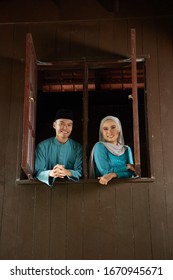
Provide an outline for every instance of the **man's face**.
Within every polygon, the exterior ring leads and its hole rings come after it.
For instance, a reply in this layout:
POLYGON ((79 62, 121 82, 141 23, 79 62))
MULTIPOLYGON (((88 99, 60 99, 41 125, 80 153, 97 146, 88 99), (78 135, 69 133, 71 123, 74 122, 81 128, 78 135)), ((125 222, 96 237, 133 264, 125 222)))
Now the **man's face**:
POLYGON ((60 119, 56 120, 53 124, 53 126, 56 132, 56 137, 60 142, 65 143, 69 137, 72 131, 73 125, 73 121, 69 119, 60 119))

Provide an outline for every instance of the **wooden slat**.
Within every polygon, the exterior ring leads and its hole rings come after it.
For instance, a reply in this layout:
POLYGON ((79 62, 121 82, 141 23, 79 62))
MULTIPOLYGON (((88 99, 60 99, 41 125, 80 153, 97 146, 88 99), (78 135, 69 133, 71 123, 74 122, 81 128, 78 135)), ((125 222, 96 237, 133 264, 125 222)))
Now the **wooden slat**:
POLYGON ((47 60, 54 61, 61 59, 59 58, 61 57, 57 56, 57 51, 58 45, 56 45, 56 33, 57 27, 56 23, 52 23, 46 24, 48 23, 42 23, 41 26, 38 24, 31 24, 33 23, 29 24, 29 31, 32 35, 32 37, 36 54, 38 53, 39 54, 39 58, 37 55, 37 59, 40 61, 49 61, 47 60), (46 41, 45 39, 46 37, 46 41))
POLYGON ((70 56, 70 30, 69 23, 67 22, 60 22, 57 24, 56 39, 56 57, 57 59, 64 58, 69 58, 70 56))
POLYGON ((4 115, 5 119, 3 119, 6 126, 5 130, 1 131, 1 134, 4 135, 4 140, 6 140, 6 146, 3 147, 5 154, 5 170, 9 170, 11 172, 5 172, 5 180, 4 184, 5 194, 3 198, 3 207, 1 237, 1 245, 0 250, 2 259, 15 259, 17 255, 17 246, 16 246, 18 219, 18 189, 15 185, 16 173, 17 160, 18 134, 19 114, 20 110, 20 101, 23 96, 23 84, 22 82, 23 66, 22 62, 18 56, 16 49, 21 50, 23 49, 23 43, 22 39, 23 33, 25 28, 18 29, 13 26, 8 26, 8 28, 3 26, 5 38, 1 37, 1 46, 4 46, 4 50, 2 51, 2 55, 4 55, 4 59, 5 67, 1 73, 1 77, 6 73, 7 75, 2 82, 2 85, 4 85, 3 92, 4 96, 9 100, 4 107, 5 110, 4 115), (7 74, 6 70, 7 70, 6 66, 10 63, 11 64, 7 74), (18 41, 17 34, 19 34, 21 40, 18 41), (7 139, 5 138, 6 132, 8 136, 7 139))
POLYGON ((167 220, 166 197, 166 189, 165 189, 160 185, 158 184, 153 186, 149 188, 150 202, 150 211, 151 227, 152 245, 152 249, 153 259, 165 260, 169 259, 169 250, 167 220))
POLYGON ((121 57, 121 55, 126 58, 126 57, 130 57, 130 53, 128 50, 128 21, 124 19, 124 20, 113 21, 113 37, 114 35, 113 44, 115 54, 119 54, 121 57), (120 35, 121 33, 121 37, 120 35))
POLYGON ((68 189, 67 206, 67 225, 66 223, 67 228, 66 239, 67 237, 66 252, 66 259, 70 259, 70 260, 74 259, 78 260, 79 259, 83 259, 83 235, 84 217, 83 192, 83 188, 82 184, 78 183, 80 184, 69 185, 68 189))
POLYGON ((173 233, 173 201, 173 190, 172 183, 168 185, 166 189, 166 204, 167 210, 166 208, 167 214, 167 220, 168 236, 168 254, 169 257, 168 257, 171 261, 173 258, 173 237, 172 239, 173 233))
POLYGON ((132 189, 130 184, 126 186, 121 185, 116 187, 116 206, 115 210, 116 214, 116 249, 117 251, 116 255, 116 259, 134 259, 135 255, 134 230, 133 220, 132 189))
POLYGON ((163 161, 163 172, 164 176, 163 180, 163 184, 165 188, 164 192, 165 196, 165 210, 167 215, 162 214, 162 222, 164 225, 163 239, 165 258, 171 258, 172 254, 172 240, 171 236, 173 236, 172 224, 171 219, 172 215, 171 213, 173 209, 172 204, 170 200, 172 197, 173 168, 172 155, 172 147, 173 131, 172 127, 173 113, 173 94, 172 96, 173 88, 173 78, 172 71, 173 67, 172 50, 172 37, 169 35, 172 34, 172 19, 166 19, 162 22, 159 21, 157 28, 157 32, 158 54, 158 64, 159 86, 159 93, 161 121, 161 127, 160 136, 162 141, 163 161))
POLYGON ((20 186, 19 190, 18 199, 20 202, 18 205, 18 212, 17 227, 16 236, 17 234, 16 241, 16 249, 17 247, 15 258, 18 259, 32 259, 33 257, 33 245, 34 225, 35 195, 34 190, 35 192, 35 187, 31 186, 28 187, 20 186))
MULTIPOLYGON (((10 109, 11 89, 12 69, 12 48, 13 40, 12 42, 13 26, 0 26, 0 36, 1 40, 0 47, 0 76, 1 80, 0 85, 0 96, 1 100, 0 105, 0 160, 1 158, 0 171, 1 176, 0 185, 0 230, 2 230, 4 199, 5 192, 6 166, 6 153, 8 144, 9 130, 10 109)), ((0 252, 1 248, 0 246, 0 252)))
MULTIPOLYGON (((22 139, 19 125, 19 121, 22 115, 23 108, 21 104, 23 105, 24 89, 24 73, 25 65, 24 61, 25 57, 25 43, 27 27, 18 25, 20 26, 16 26, 14 34, 14 55, 15 59, 13 79, 13 85, 12 87, 14 92, 13 95, 14 100, 11 100, 11 104, 14 104, 11 123, 13 127, 12 133, 14 134, 15 130, 15 121, 18 127, 17 134, 17 143, 16 152, 14 152, 14 147, 15 143, 11 144, 11 148, 13 151, 15 160, 15 164, 21 170, 21 152, 19 143, 22 139), (17 154, 18 159, 19 160, 15 159, 17 154), (14 116, 14 115, 16 115, 16 121, 14 116), (18 100, 18 102, 15 101, 18 100)), ((35 198, 35 187, 31 186, 28 189, 22 186, 16 190, 13 199, 16 200, 17 216, 17 222, 16 238, 15 240, 16 244, 16 248, 15 259, 28 259, 32 258, 33 240, 33 226, 35 198), (26 241, 26 236, 28 237, 26 241)), ((16 175, 16 169, 15 172, 15 177, 16 175)), ((11 162, 11 156, 10 159, 11 162)))
POLYGON ((159 87, 158 58, 157 47, 158 49, 157 42, 157 31, 156 25, 153 24, 152 20, 148 20, 143 22, 143 52, 149 56, 147 63, 146 75, 147 83, 147 117, 149 133, 149 146, 150 150, 149 150, 151 162, 152 176, 154 176, 161 186, 163 181, 164 176, 163 165, 163 154, 161 136, 160 131, 161 133, 161 119, 160 104, 159 87))
POLYGON ((166 26, 167 32, 164 33, 164 29, 160 26, 162 26, 161 22, 159 22, 157 30, 158 56, 158 64, 159 86, 159 98, 160 102, 161 126, 160 136, 162 140, 163 158, 163 165, 164 175, 165 179, 169 184, 173 182, 173 174, 172 149, 173 129, 172 130, 173 110, 173 99, 172 95, 173 89, 173 77, 172 73, 173 63, 172 54, 173 50, 172 39, 170 35, 172 31, 172 20, 170 19, 166 20, 165 18, 164 22, 164 26, 166 26))
MULTIPOLYGON (((173 112, 172 108, 173 100, 173 96, 172 94, 173 90, 172 67, 173 69, 172 52, 172 37, 169 35, 172 31, 172 20, 170 19, 164 21, 167 28, 167 32, 163 35, 163 31, 161 27, 161 33, 158 32, 158 41, 159 63, 159 73, 160 79, 159 83, 160 87, 161 112, 162 136, 163 158, 163 165, 166 197, 166 207, 167 219, 168 241, 168 258, 173 260, 173 221, 173 183, 172 185, 173 179, 173 174, 172 149, 173 130, 172 128, 173 112)), ((160 27, 162 26, 159 24, 160 27)))
MULTIPOLYGON (((99 24, 99 49, 100 57, 104 57, 117 56, 117 58, 119 58, 119 54, 116 54, 115 50, 114 49, 114 26, 112 21, 108 21, 108 22, 101 21, 99 24)), ((120 57, 121 59, 121 54, 120 57)))
POLYGON ((71 22, 70 29, 69 27, 70 35, 70 46, 69 44, 70 52, 70 57, 74 57, 78 58, 85 57, 85 48, 84 44, 85 40, 85 29, 83 25, 84 24, 80 22, 79 21, 77 25, 76 22, 71 22))
POLYGON ((85 185, 84 186, 84 202, 83 200, 84 206, 84 218, 83 223, 84 221, 83 242, 83 258, 86 259, 90 260, 92 259, 96 260, 100 259, 100 229, 100 213, 99 206, 100 208, 99 201, 99 189, 98 185, 94 184, 91 184, 92 191, 88 188, 87 184, 85 185))
POLYGON ((113 185, 113 187, 110 183, 108 186, 99 186, 100 194, 99 196, 100 200, 99 221, 100 219, 100 229, 99 258, 102 259, 107 259, 107 260, 111 259, 116 259, 117 255, 116 230, 117 232, 116 223, 116 202, 115 185, 113 185))
POLYGON ((152 252, 151 233, 150 212, 149 190, 150 186, 149 184, 144 184, 139 187, 138 185, 134 186, 132 186, 132 193, 133 213, 134 233, 135 255, 135 259, 141 260, 141 259, 145 260, 152 259, 152 252))
POLYGON ((67 237, 67 201, 68 197, 67 196, 67 192, 68 184, 63 184, 52 188, 51 193, 51 206, 50 227, 50 259, 60 259, 58 260, 66 259, 67 237))
POLYGON ((84 28, 85 29, 84 36, 85 40, 84 41, 85 53, 85 57, 87 57, 91 58, 100 56, 98 52, 99 48, 99 25, 97 21, 87 21, 86 23, 85 21, 84 28))
MULTIPOLYGON (((161 134, 162 128, 160 104, 159 72, 158 63, 159 56, 158 49, 157 27, 162 26, 162 24, 158 22, 157 25, 153 25, 153 22, 148 21, 147 24, 144 22, 143 36, 144 46, 144 52, 150 54, 150 59, 148 63, 147 74, 147 84, 148 106, 148 119, 150 142, 150 152, 152 160, 152 166, 153 174, 156 179, 156 184, 152 185, 149 189, 150 193, 150 212, 151 226, 152 248, 153 259, 165 259, 169 257, 168 247, 167 232, 166 208, 165 193, 163 187, 165 183, 164 180, 163 157, 163 150, 161 134)), ((158 28, 158 33, 160 32, 160 28, 158 28)))
POLYGON ((50 236, 50 227, 51 207, 51 190, 48 186, 43 184, 42 186, 36 186, 35 205, 34 221, 33 236, 33 251, 32 255, 33 259, 49 259, 50 251, 49 252, 50 236))
MULTIPOLYGON (((166 19, 162 21, 158 21, 157 28, 157 32, 158 72, 159 82, 158 99, 160 102, 160 114, 161 134, 162 158, 160 158, 158 154, 158 159, 163 165, 163 179, 162 177, 163 184, 159 184, 160 186, 166 188, 158 193, 158 198, 162 202, 160 209, 162 209, 162 213, 158 219, 158 226, 162 224, 162 229, 160 233, 162 240, 160 246, 162 246, 162 250, 164 258, 170 258, 171 252, 171 247, 172 241, 168 238, 167 240, 166 236, 172 236, 172 221, 170 221, 170 209, 172 209, 172 205, 170 203, 170 198, 168 198, 168 191, 172 185, 173 174, 172 151, 172 141, 173 137, 172 122, 173 114, 172 110, 173 98, 172 93, 173 89, 172 68, 173 70, 172 49, 172 19, 166 19)), ((155 254, 161 257, 156 244, 155 245, 155 254)), ((170 190, 170 197, 172 196, 172 192, 170 190)), ((155 199, 154 204, 157 200, 155 199)), ((153 215, 156 213, 152 213, 153 215)))

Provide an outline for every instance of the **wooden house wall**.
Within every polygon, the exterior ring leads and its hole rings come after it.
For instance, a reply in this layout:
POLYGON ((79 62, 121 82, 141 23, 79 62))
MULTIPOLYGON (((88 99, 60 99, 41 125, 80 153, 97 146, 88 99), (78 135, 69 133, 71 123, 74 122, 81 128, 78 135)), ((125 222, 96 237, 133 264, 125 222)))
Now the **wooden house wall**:
POLYGON ((172 34, 171 19, 159 18, 155 19, 148 18, 144 19, 127 19, 62 21, 49 23, 24 23, 0 24, 0 101, 0 197, 0 259, 173 259, 173 152, 172 148, 173 136, 172 124, 173 114, 172 108, 173 100, 173 83, 172 34), (42 184, 16 184, 16 178, 20 152, 24 89, 25 43, 26 32, 32 33, 38 60, 56 60, 60 58, 102 57, 108 57, 115 54, 130 55, 130 31, 131 27, 136 28, 137 44, 137 55, 149 57, 147 78, 148 112, 149 136, 154 182, 110 183, 107 187, 94 183, 83 183, 57 184, 52 188, 42 184))

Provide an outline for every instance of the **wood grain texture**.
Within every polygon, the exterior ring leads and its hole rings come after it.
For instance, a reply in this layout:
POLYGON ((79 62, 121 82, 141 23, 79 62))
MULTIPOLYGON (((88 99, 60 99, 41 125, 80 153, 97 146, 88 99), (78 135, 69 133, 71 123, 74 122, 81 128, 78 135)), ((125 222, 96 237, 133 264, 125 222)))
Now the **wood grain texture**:
POLYGON ((123 19, 76 21, 66 21, 46 23, 33 23, 0 25, 1 42, 0 47, 0 154, 1 162, 0 169, 1 173, 0 184, 0 259, 97 259, 173 259, 173 228, 172 224, 173 210, 172 172, 173 168, 172 159, 172 115, 173 89, 172 74, 173 70, 172 57, 172 28, 169 20, 153 18, 131 19, 123 19), (38 59, 61 59, 69 57, 83 56, 95 58, 102 55, 118 54, 129 55, 129 31, 132 26, 137 29, 137 53, 147 55, 147 116, 149 131, 150 154, 154 178, 154 182, 129 182, 125 184, 121 182, 111 183, 106 187, 101 186, 97 182, 66 184, 56 186, 51 188, 43 184, 15 185, 17 165, 20 161, 20 153, 19 144, 21 140, 20 126, 23 110, 24 76, 25 34, 30 30, 33 34, 38 59))

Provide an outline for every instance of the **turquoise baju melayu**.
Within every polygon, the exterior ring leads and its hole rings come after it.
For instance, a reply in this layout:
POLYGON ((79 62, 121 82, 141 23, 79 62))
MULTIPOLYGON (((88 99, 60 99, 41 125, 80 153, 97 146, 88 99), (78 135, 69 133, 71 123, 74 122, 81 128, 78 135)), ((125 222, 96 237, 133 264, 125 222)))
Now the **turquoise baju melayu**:
POLYGON ((45 140, 41 142, 37 145, 35 156, 35 178, 49 185, 49 186, 53 186, 53 184, 56 179, 52 177, 49 176, 50 169, 51 171, 55 165, 58 164, 64 165, 64 168, 70 170, 72 174, 72 176, 71 177, 67 176, 70 180, 78 181, 79 179, 82 175, 82 145, 79 143, 69 138, 66 143, 63 144, 59 142, 56 138, 57 137, 52 137, 50 138, 45 140))

